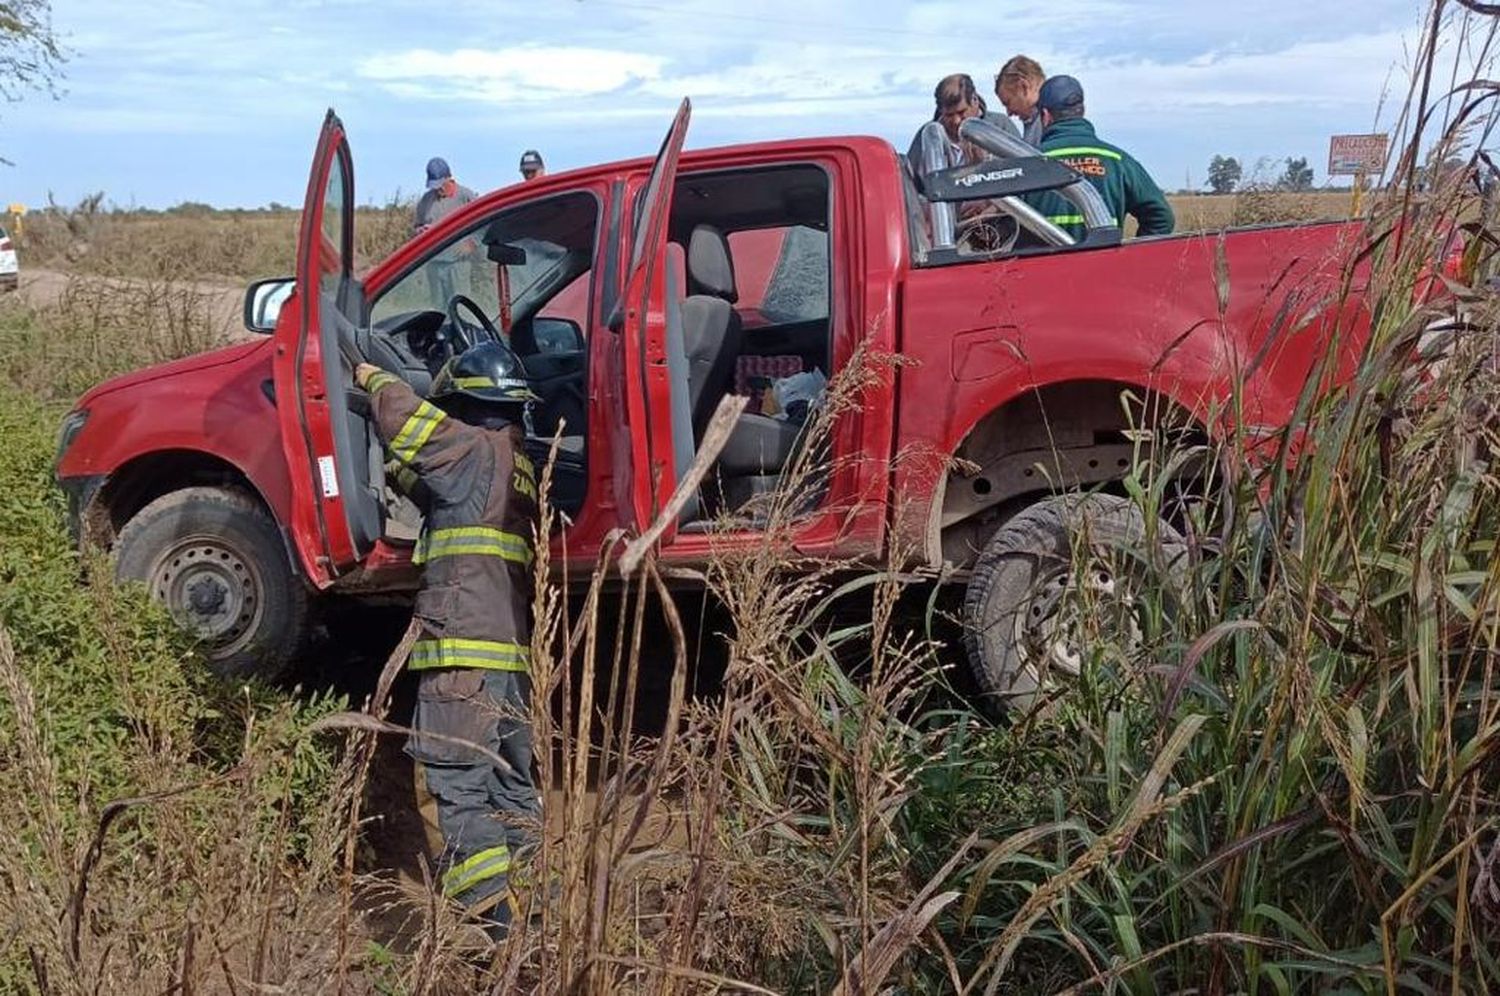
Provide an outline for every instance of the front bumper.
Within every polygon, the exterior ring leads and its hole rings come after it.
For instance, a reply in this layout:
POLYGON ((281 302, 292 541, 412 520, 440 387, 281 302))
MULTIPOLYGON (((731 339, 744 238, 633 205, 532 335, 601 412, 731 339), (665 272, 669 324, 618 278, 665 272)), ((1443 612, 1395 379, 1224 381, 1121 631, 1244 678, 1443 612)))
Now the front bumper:
POLYGON ((70 538, 75 547, 80 546, 84 534, 84 517, 106 479, 105 475, 87 475, 56 479, 57 484, 67 498, 67 526, 70 538))

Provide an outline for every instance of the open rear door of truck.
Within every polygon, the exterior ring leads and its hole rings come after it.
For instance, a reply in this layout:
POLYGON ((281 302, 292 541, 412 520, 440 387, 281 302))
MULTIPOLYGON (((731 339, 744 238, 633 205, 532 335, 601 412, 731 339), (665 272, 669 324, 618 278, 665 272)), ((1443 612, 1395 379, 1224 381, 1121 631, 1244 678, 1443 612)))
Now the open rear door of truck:
MULTIPOLYGON (((682 457, 692 458, 692 439, 689 425, 684 455, 680 419, 674 420, 674 403, 685 412, 685 398, 675 399, 668 345, 668 309, 673 303, 668 294, 667 259, 668 222, 679 159, 692 110, 686 98, 679 108, 644 186, 635 201, 636 218, 626 277, 618 308, 611 322, 617 341, 626 418, 616 421, 613 444, 616 501, 626 525, 639 532, 648 528, 671 496, 679 475, 687 470, 682 457)), ((662 535, 661 542, 669 542, 675 533, 675 522, 662 535)))
POLYGON ((356 333, 363 316, 363 290, 352 274, 354 205, 353 165, 343 126, 331 109, 322 127, 306 193, 297 248, 296 291, 281 312, 276 332, 275 383, 281 438, 293 490, 292 537, 309 579, 322 588, 369 553, 382 533, 383 462, 380 445, 367 418, 352 407, 356 333))

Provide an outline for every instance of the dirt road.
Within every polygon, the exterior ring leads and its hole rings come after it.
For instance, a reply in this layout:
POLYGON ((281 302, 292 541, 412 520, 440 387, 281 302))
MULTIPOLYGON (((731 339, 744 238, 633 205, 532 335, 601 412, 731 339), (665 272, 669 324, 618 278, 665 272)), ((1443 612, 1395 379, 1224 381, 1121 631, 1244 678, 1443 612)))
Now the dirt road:
POLYGON ((141 290, 158 285, 189 294, 200 300, 215 326, 222 328, 225 339, 239 339, 254 335, 243 328, 242 320, 245 286, 201 281, 157 280, 133 277, 107 277, 89 274, 26 267, 22 265, 17 293, 24 302, 32 307, 43 308, 56 305, 66 292, 70 282, 76 280, 103 281, 107 286, 141 290))

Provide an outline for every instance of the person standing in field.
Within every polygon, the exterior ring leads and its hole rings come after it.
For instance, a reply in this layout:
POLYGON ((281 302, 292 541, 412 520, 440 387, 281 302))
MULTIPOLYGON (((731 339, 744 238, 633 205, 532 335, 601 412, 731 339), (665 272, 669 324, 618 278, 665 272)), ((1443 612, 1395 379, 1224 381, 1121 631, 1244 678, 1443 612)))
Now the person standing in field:
POLYGON ((440 157, 434 157, 428 161, 426 168, 426 188, 415 207, 412 230, 413 234, 419 234, 465 205, 476 199, 477 195, 473 190, 457 183, 446 160, 440 157))
POLYGON ((1043 127, 1037 101, 1046 77, 1040 64, 1026 55, 1016 55, 1005 62, 995 76, 994 89, 997 97, 1007 113, 1021 121, 1021 137, 1029 144, 1040 147, 1043 127))
MULTIPOLYGON (((1171 234, 1175 224, 1174 214, 1162 191, 1144 168, 1127 152, 1098 138, 1093 125, 1085 117, 1084 90, 1076 79, 1066 75, 1048 78, 1039 91, 1038 106, 1044 129, 1040 150, 1041 155, 1061 161, 1079 173, 1095 186, 1123 229, 1126 214, 1137 218, 1139 236, 1171 234)), ((1025 195, 1024 200, 1077 240, 1081 240, 1086 232, 1085 220, 1075 205, 1054 191, 1025 195)))
POLYGON ((540 830, 541 804, 533 778, 529 672, 533 586, 532 564, 538 500, 533 464, 522 451, 526 407, 536 400, 520 359, 503 343, 491 341, 475 345, 447 363, 435 379, 427 402, 396 376, 366 362, 355 368, 356 383, 370 394, 375 429, 402 471, 395 477, 424 512, 424 526, 413 558, 424 570, 413 613, 422 628, 406 665, 421 676, 407 752, 418 765, 418 776, 435 803, 443 845, 437 864, 442 895, 463 905, 497 939, 504 936, 515 913, 510 870, 533 849, 540 830))
POLYGON ((546 175, 546 168, 540 153, 533 149, 528 149, 522 155, 519 164, 519 171, 524 181, 530 181, 546 175))
MULTIPOLYGON (((426 189, 415 207, 412 230, 413 235, 420 234, 477 198, 474 191, 457 183, 446 160, 440 157, 434 157, 428 161, 426 168, 426 189)), ((454 297, 456 284, 454 270, 462 261, 459 257, 468 253, 456 250, 445 252, 432 260, 427 268, 431 298, 436 310, 446 311, 454 297)))

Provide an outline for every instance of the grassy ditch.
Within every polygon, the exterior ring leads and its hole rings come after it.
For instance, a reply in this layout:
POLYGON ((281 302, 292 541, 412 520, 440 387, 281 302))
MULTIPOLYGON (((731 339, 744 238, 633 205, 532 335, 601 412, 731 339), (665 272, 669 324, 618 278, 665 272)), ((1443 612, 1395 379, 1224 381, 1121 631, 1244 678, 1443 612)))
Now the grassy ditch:
POLYGON ((309 723, 338 703, 217 682, 159 609, 134 592, 114 588, 104 562, 80 558, 69 545, 50 472, 55 410, 5 387, 0 395, 0 565, 0 791, 9 802, 0 815, 0 918, 7 926, 0 944, 0 992, 161 992, 184 973, 184 944, 207 964, 231 964, 244 978, 293 979, 294 966, 311 964, 318 937, 306 929, 323 900, 318 889, 337 824, 326 819, 336 788, 336 743, 303 735, 309 723))

